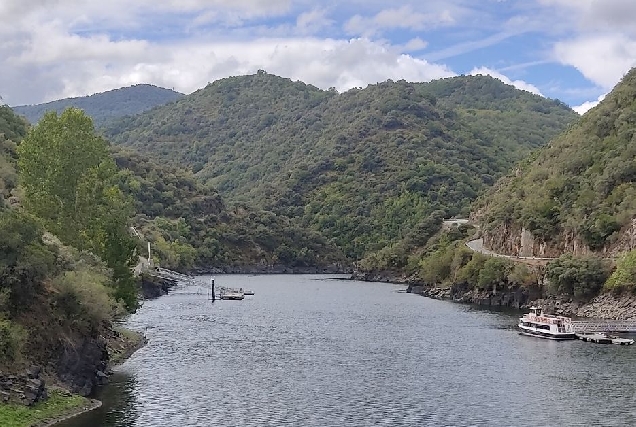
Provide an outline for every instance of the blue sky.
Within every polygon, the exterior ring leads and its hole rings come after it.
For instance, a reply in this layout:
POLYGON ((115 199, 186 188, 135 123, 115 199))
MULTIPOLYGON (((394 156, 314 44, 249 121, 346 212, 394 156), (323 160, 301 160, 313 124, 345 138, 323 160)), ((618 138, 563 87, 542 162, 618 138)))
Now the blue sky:
POLYGON ((423 81, 460 74, 489 74, 525 90, 561 100, 583 112, 596 103, 636 62, 636 1, 630 0, 355 0, 344 1, 276 0, 111 0, 104 2, 77 0, 1 0, 0 20, 11 25, 0 26, 0 94, 9 105, 37 103, 72 96, 80 96, 139 83, 149 83, 190 93, 221 77, 253 73, 259 69, 326 88, 335 87, 341 91, 389 79, 423 81))

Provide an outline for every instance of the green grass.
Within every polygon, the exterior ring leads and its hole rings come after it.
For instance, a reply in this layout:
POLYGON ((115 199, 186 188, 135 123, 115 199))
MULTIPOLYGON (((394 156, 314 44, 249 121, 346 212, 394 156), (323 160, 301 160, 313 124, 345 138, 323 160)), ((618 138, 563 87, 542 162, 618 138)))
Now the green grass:
POLYGON ((28 407, 16 404, 0 404, 0 426, 5 427, 29 427, 45 420, 51 420, 70 413, 78 408, 86 406, 90 403, 89 399, 77 395, 67 396, 53 390, 45 402, 40 402, 32 407, 28 407))

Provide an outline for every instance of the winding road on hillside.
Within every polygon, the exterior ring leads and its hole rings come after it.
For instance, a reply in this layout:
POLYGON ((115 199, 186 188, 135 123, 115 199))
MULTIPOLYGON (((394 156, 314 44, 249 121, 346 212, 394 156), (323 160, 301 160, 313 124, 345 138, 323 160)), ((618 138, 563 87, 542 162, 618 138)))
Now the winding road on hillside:
MULTIPOLYGON (((551 257, 537 257, 517 256, 500 254, 488 249, 484 247, 483 238, 479 238, 466 242, 466 246, 473 251, 481 253, 485 255, 510 259, 512 261, 536 265, 545 265, 550 261, 556 259, 551 257)), ((444 220, 444 226, 447 227, 456 226, 462 224, 469 224, 469 219, 452 219, 450 220, 444 220)))
POLYGON ((487 249, 483 245, 483 238, 476 239, 466 242, 466 246, 475 252, 479 252, 485 255, 506 258, 511 260, 517 262, 536 265, 544 265, 551 261, 557 258, 545 257, 537 257, 517 256, 500 254, 487 249))

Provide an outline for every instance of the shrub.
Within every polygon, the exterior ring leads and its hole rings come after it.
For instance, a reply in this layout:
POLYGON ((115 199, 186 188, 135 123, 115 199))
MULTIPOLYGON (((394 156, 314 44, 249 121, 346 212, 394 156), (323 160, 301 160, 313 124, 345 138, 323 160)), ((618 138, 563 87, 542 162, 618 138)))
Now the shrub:
POLYGON ((606 264, 600 258, 592 257, 577 257, 567 254, 548 264, 546 271, 546 276, 549 281, 549 291, 553 293, 569 295, 582 299, 590 298, 598 294, 609 275, 609 270, 606 264))
POLYGON ((96 328, 104 322, 109 321, 121 310, 112 297, 113 289, 107 285, 111 279, 101 273, 80 267, 78 270, 65 272, 54 279, 53 284, 59 292, 56 299, 58 306, 67 317, 80 319, 89 327, 96 328))
POLYGON ((513 267, 512 262, 506 259, 497 257, 491 257, 484 262, 483 266, 479 272, 478 283, 479 288, 484 289, 492 287, 493 291, 496 291, 498 285, 504 285, 507 281, 507 277, 513 267))
POLYGON ((633 250, 623 255, 618 261, 616 268, 604 285, 607 290, 636 289, 636 250, 633 250))
POLYGON ((22 350, 27 337, 26 331, 20 326, 15 324, 8 320, 0 320, 0 363, 7 364, 14 363, 20 359, 22 350))

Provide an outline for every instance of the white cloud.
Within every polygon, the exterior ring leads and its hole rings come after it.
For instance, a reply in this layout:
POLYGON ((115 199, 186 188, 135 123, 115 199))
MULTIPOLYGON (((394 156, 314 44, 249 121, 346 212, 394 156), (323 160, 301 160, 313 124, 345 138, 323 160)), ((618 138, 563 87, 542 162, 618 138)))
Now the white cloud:
POLYGON ((305 33, 312 33, 325 27, 332 25, 335 22, 327 17, 327 12, 323 9, 313 9, 313 10, 306 12, 301 13, 296 20, 296 27, 300 32, 305 33))
POLYGON ((428 27, 437 27, 443 25, 450 25, 456 22, 449 10, 442 10, 438 12, 425 13, 414 10, 411 6, 406 5, 399 8, 389 9, 382 10, 372 17, 364 17, 360 15, 355 15, 346 22, 345 26, 345 30, 350 34, 369 36, 387 29, 399 29, 422 30, 428 27))
POLYGON ((572 109, 576 112, 581 115, 585 114, 586 112, 595 107, 605 98, 606 94, 602 94, 604 95, 599 96, 597 100, 595 101, 587 101, 580 105, 572 107, 572 109))
POLYGON ((552 8, 556 6, 560 8, 570 19, 574 19, 581 31, 597 30, 615 32, 619 31, 626 33, 636 34, 636 26, 634 23, 634 17, 636 14, 636 2, 632 0, 539 0, 539 3, 552 8))
POLYGON ((204 86, 209 82, 226 76, 252 73, 259 69, 310 83, 322 88, 335 87, 341 91, 389 79, 406 79, 412 81, 424 81, 454 75, 448 68, 403 54, 384 44, 365 39, 341 40, 306 38, 259 39, 242 42, 217 42, 210 40, 185 41, 168 45, 160 45, 147 42, 117 42, 102 37, 78 40, 73 36, 63 37, 58 32, 47 33, 53 45, 35 46, 20 57, 21 71, 12 76, 15 84, 6 90, 11 104, 43 101, 41 90, 46 87, 46 100, 89 94, 136 83, 151 83, 189 93, 204 86), (33 87, 34 93, 24 93, 27 87, 33 87), (88 52, 85 59, 79 56, 82 51, 88 52), (14 99, 25 99, 15 103, 14 99))
POLYGON ((535 86, 522 80, 512 80, 499 72, 486 67, 478 67, 480 68, 475 68, 468 74, 473 75, 488 75, 492 77, 496 78, 502 81, 503 83, 511 85, 520 90, 524 90, 532 93, 537 95, 544 96, 539 89, 535 86))
POLYGON ((609 34, 607 35, 598 35, 584 36, 570 40, 556 43, 554 47, 554 57, 563 64, 570 65, 576 68, 588 79, 608 90, 618 83, 624 74, 636 65, 636 39, 632 39, 620 34, 615 35, 609 34))
POLYGON ((428 46, 428 42, 424 41, 419 36, 408 41, 402 48, 403 50, 407 52, 411 52, 418 51, 424 49, 428 46))

